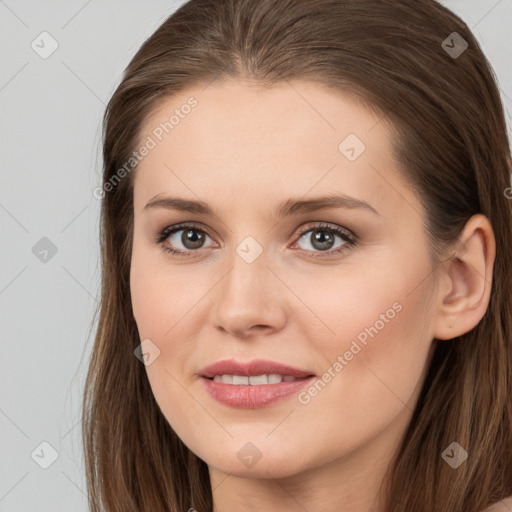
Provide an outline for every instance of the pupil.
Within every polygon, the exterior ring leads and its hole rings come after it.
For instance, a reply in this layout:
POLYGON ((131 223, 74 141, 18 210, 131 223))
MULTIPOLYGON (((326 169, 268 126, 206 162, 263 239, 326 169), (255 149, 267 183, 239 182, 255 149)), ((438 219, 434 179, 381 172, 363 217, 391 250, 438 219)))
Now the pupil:
POLYGON ((197 248, 201 246, 204 240, 202 233, 196 230, 189 230, 183 232, 182 241, 184 245, 188 248, 192 249, 197 248))
POLYGON ((321 250, 327 250, 331 248, 334 242, 334 237, 330 234, 325 231, 320 230, 316 230, 312 232, 312 238, 313 246, 321 250), (318 242, 319 246, 316 244, 318 242))

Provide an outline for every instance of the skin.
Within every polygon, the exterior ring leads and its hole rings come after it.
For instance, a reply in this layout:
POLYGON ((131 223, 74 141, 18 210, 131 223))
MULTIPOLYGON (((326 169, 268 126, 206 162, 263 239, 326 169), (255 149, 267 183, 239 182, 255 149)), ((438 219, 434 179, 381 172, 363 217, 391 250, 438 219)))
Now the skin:
POLYGON ((141 141, 193 95, 199 103, 140 163, 134 177, 134 238, 130 277, 133 309, 141 340, 149 338, 161 352, 146 368, 152 391, 165 417, 182 441, 209 466, 215 512, 234 510, 265 511, 320 510, 342 512, 383 511, 379 486, 408 424, 424 378, 434 339, 450 339, 474 328, 487 310, 495 251, 494 235, 488 220, 480 214, 469 219, 460 243, 434 273, 424 228, 425 214, 418 198, 400 177, 391 149, 392 130, 381 117, 339 93, 309 82, 281 83, 269 89, 251 82, 228 81, 190 89, 163 102, 148 118, 141 132, 141 141), (305 405, 294 394, 262 409, 235 409, 219 403, 207 393, 197 372, 220 359, 272 359, 322 376, 347 351, 359 334, 378 320, 396 302, 402 309, 305 405), (379 214, 360 208, 333 208, 276 219, 272 214, 277 205, 290 198, 306 199, 336 193, 349 195, 369 203, 379 214), (197 223, 207 234, 200 249, 182 245, 180 231, 163 242, 189 253, 183 259, 167 253, 155 240, 163 228, 185 222, 197 223), (332 252, 347 242, 337 235, 330 255, 310 238, 319 222, 348 229, 359 237, 358 245, 337 253, 332 252), (210 216, 163 208, 143 209, 152 199, 169 195, 208 202, 218 215, 210 216), (356 134, 367 148, 355 161, 349 161, 337 147, 350 134, 356 134), (249 264, 235 250, 247 236, 254 237, 264 252, 249 264), (236 454, 250 441, 262 456, 251 468, 244 465, 236 454))

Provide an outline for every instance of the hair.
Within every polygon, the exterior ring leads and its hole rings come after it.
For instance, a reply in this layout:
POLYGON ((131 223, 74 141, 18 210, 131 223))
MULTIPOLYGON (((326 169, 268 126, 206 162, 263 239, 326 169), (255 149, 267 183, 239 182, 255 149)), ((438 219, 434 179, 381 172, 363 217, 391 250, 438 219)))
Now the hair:
MULTIPOLYGON (((468 218, 480 212, 490 220, 497 244, 489 306, 480 322, 469 332, 450 340, 434 340, 433 354, 414 412, 383 484, 388 512, 476 512, 512 493, 512 350, 511 259, 506 258, 512 244, 512 209, 504 191, 510 186, 512 163, 505 116, 494 72, 470 29, 459 17, 433 0, 189 0, 168 17, 137 51, 109 102, 103 118, 103 187, 133 155, 145 120, 166 100, 190 87, 228 79, 252 81, 269 87, 290 80, 310 81, 347 95, 376 112, 394 129, 393 152, 403 177, 417 194, 425 210, 425 231, 437 262, 442 252, 456 243, 468 218), (470 455, 456 470, 443 461, 442 451, 456 440, 470 455), (448 54, 441 43, 455 31, 469 44, 458 58, 448 54)), ((82 429, 89 502, 92 512, 177 511, 211 512, 213 508, 208 466, 185 446, 165 419, 153 396, 144 366, 133 354, 140 342, 132 310, 129 282, 133 228, 133 170, 102 196, 100 233, 102 273, 99 319, 84 390, 82 429)))

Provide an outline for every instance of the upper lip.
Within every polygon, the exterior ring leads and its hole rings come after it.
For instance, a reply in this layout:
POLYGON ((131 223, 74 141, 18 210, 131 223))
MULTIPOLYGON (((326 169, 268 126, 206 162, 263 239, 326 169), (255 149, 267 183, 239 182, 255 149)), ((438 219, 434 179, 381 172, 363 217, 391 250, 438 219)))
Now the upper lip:
POLYGON ((308 377, 314 375, 312 372, 296 368, 280 363, 274 361, 257 359, 245 362, 239 362, 232 359, 230 360, 222 360, 217 362, 202 369, 200 373, 202 377, 212 378, 216 375, 257 376, 267 374, 278 374, 284 376, 292 376, 296 378, 308 377))

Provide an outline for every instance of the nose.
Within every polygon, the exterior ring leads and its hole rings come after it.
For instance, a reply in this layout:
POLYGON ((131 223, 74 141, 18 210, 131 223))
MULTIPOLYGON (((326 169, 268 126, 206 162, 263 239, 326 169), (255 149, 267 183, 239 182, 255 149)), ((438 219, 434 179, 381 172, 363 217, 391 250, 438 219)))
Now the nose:
POLYGON ((270 334, 279 331, 284 327, 286 320, 286 290, 283 284, 269 268, 272 264, 267 257, 265 251, 255 260, 249 263, 234 250, 232 256, 229 260, 229 270, 217 285, 213 301, 214 305, 211 312, 213 325, 218 329, 228 333, 235 337, 245 338, 264 333, 270 334))

